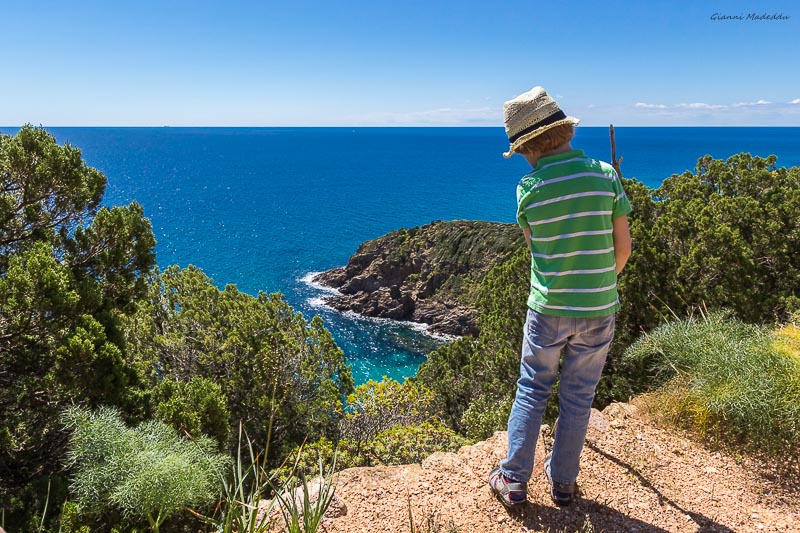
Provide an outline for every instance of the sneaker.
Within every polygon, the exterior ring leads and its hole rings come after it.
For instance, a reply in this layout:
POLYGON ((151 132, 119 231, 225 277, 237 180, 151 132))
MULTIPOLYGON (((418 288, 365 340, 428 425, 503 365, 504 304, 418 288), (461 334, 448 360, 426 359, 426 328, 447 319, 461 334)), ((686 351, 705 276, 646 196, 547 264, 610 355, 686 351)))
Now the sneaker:
POLYGON ((507 479, 502 473, 500 467, 496 467, 489 473, 489 485, 492 491, 506 508, 514 508, 525 504, 527 497, 527 487, 526 483, 520 483, 507 479))
POLYGON ((545 460, 544 465, 544 470, 550 486, 550 496, 552 501, 557 505, 561 507, 568 506, 573 502, 575 491, 575 483, 565 484, 552 481, 550 471, 550 455, 548 455, 545 460))

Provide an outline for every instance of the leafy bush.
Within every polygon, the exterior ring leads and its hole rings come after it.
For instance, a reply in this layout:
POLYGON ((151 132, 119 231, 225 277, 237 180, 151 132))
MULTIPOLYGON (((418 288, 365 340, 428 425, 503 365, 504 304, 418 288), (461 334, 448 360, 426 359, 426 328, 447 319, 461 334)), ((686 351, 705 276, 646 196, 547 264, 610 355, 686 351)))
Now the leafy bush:
POLYGON ((433 453, 440 451, 455 451, 466 443, 465 439, 457 434, 451 429, 440 423, 427 421, 417 425, 397 426, 379 433, 369 446, 369 453, 373 461, 378 464, 391 465, 419 463, 433 453))
POLYGON ((64 416, 67 427, 70 431, 68 461, 74 472, 71 491, 76 501, 84 511, 93 514, 102 514, 117 509, 130 519, 146 519, 152 530, 157 532, 164 521, 186 506, 198 505, 212 501, 220 492, 220 474, 229 460, 226 456, 215 454, 216 444, 205 436, 199 436, 192 442, 183 438, 172 428, 159 421, 144 422, 135 428, 128 428, 115 410, 104 407, 94 413, 84 408, 74 407, 67 410, 64 416))
POLYGON ((468 439, 475 441, 483 440, 491 436, 496 431, 504 430, 507 426, 508 419, 514 399, 513 395, 506 398, 497 399, 490 396, 481 396, 470 403, 461 420, 461 424, 468 439))
POLYGON ((62 507, 58 529, 59 533, 91 533, 91 528, 89 524, 84 523, 84 519, 79 506, 76 502, 66 501, 62 507))
POLYGON ((359 443, 345 439, 335 443, 323 438, 318 441, 295 449, 285 464, 273 472, 274 478, 282 483, 288 483, 292 477, 301 476, 309 477, 318 472, 320 463, 327 464, 336 464, 337 470, 360 466, 393 465, 419 463, 433 453, 443 451, 455 452, 468 441, 436 419, 417 424, 395 425, 381 431, 373 438, 368 441, 359 443))
POLYGON ((402 383, 386 377, 379 382, 372 380, 359 386, 348 398, 346 414, 340 425, 340 438, 336 443, 324 437, 311 443, 296 447, 289 455, 291 459, 275 471, 275 476, 284 482, 294 475, 312 476, 320 463, 331 464, 335 457, 337 466, 341 469, 357 466, 366 466, 378 464, 401 464, 420 461, 435 451, 452 451, 465 443, 464 439, 447 427, 435 416, 434 393, 413 379, 408 379, 402 383))
POLYGON ((229 413, 225 397, 219 385, 205 378, 197 377, 187 383, 165 379, 156 388, 151 398, 156 419, 169 424, 178 430, 193 436, 203 434, 215 439, 221 450, 226 449, 230 432, 229 413))
POLYGON ((777 348, 775 335, 765 328, 746 324, 724 313, 714 312, 707 315, 671 322, 645 335, 626 351, 625 357, 636 362, 644 370, 656 390, 643 398, 646 404, 662 418, 690 428, 705 436, 724 439, 730 442, 743 444, 751 449, 759 448, 791 453, 797 450, 800 439, 800 360, 787 355, 777 348))
MULTIPOLYGON (((420 367, 417 378, 423 384, 435 392, 441 415, 448 425, 462 433, 466 432, 465 423, 475 424, 480 406, 476 406, 468 418, 463 417, 474 402, 481 398, 483 403, 499 403, 508 398, 513 398, 519 371, 520 348, 525 317, 530 271, 530 253, 522 246, 507 261, 492 268, 483 280, 478 290, 477 306, 479 311, 479 324, 480 334, 478 338, 465 337, 432 352, 420 367)), ((473 427, 474 434, 490 431, 485 424, 482 430, 473 427)), ((505 425, 498 422, 496 430, 505 425)))
POLYGON ((797 289, 800 285, 800 168, 777 168, 776 156, 761 158, 742 153, 721 161, 707 155, 699 159, 694 173, 688 171, 665 179, 659 189, 651 190, 634 181, 625 181, 625 187, 632 202, 631 227, 634 250, 628 265, 620 278, 620 288, 623 304, 618 320, 618 335, 626 346, 642 332, 675 315, 684 316, 694 308, 704 306, 710 309, 729 308, 736 317, 749 323, 770 323, 785 321, 800 305, 797 289))
POLYGON ((353 390, 352 376, 343 354, 318 316, 308 322, 287 304, 281 294, 251 296, 230 285, 221 290, 198 268, 191 266, 185 269, 170 267, 156 276, 147 300, 139 304, 138 312, 124 322, 128 349, 137 366, 148 371, 145 377, 155 386, 159 380, 156 371, 168 379, 188 382, 197 378, 204 378, 218 384, 227 400, 231 428, 241 420, 252 430, 251 438, 262 447, 267 438, 267 429, 272 422, 274 447, 269 451, 276 461, 303 440, 335 435, 338 420, 343 416, 342 398, 353 390))
POLYGON ((434 397, 430 390, 414 380, 407 380, 402 384, 385 376, 381 382, 371 380, 357 387, 354 393, 347 397, 347 412, 340 426, 340 437, 348 441, 355 455, 359 455, 363 447, 371 442, 380 433, 396 426, 403 426, 416 424, 430 420, 433 415, 432 405, 434 397))
POLYGON ((344 469, 367 465, 367 457, 368 447, 363 445, 360 450, 354 441, 340 440, 337 444, 324 437, 317 441, 296 447, 289 455, 284 464, 272 472, 274 478, 280 485, 288 482, 294 477, 304 476, 310 478, 318 472, 320 462, 327 465, 336 464, 337 469, 344 469))

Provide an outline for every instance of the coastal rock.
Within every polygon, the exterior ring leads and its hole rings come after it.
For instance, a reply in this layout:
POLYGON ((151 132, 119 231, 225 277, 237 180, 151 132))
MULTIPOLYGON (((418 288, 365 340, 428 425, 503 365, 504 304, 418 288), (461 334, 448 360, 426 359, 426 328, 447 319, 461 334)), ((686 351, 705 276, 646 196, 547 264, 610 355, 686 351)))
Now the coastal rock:
POLYGON ((475 305, 476 291, 480 281, 490 269, 504 260, 523 245, 522 234, 516 226, 507 224, 469 221, 434 222, 434 223, 411 229, 402 229, 362 244, 344 267, 336 268, 317 275, 313 281, 338 290, 340 294, 325 297, 326 304, 340 311, 351 311, 364 316, 410 321, 429 325, 432 332, 458 336, 478 334, 475 305))
POLYGON ((343 311, 352 310, 364 316, 387 318, 399 320, 405 320, 413 311, 414 303, 409 295, 401 293, 397 286, 391 287, 376 286, 372 291, 362 290, 355 293, 329 297, 325 303, 338 310, 343 311))
MULTIPOLYGON (((291 492, 283 495, 283 503, 280 499, 270 500, 261 500, 258 505, 256 523, 280 523, 282 516, 282 506, 285 502, 291 508, 298 509, 301 517, 304 506, 305 495, 303 486, 299 486, 291 492)), ((334 490, 330 503, 324 515, 329 518, 339 518, 347 515, 348 511, 347 504, 334 490)), ((319 499, 321 494, 326 490, 326 481, 323 477, 319 476, 305 483, 308 490, 308 501, 313 507, 319 499)))
POLYGON ((411 318, 413 322, 431 324, 430 331, 436 333, 449 334, 453 335, 476 334, 478 329, 474 309, 470 307, 457 305, 450 307, 438 301, 422 300, 417 303, 411 318))

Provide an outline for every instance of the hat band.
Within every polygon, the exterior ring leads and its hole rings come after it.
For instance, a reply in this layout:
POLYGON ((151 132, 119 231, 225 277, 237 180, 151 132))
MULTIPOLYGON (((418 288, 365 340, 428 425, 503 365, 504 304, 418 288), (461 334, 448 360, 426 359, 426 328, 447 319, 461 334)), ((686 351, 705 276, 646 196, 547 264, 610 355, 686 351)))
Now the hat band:
POLYGON ((513 143, 521 137, 540 128, 554 123, 560 120, 567 119, 565 114, 560 108, 557 112, 534 124, 522 130, 509 138, 509 142, 513 143))

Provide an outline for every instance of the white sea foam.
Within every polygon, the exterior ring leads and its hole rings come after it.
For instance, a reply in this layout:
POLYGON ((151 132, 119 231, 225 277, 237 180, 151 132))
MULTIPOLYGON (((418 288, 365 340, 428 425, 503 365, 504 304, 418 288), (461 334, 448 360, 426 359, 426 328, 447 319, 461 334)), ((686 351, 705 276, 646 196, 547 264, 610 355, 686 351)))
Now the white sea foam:
POLYGON ((321 308, 332 309, 326 303, 324 297, 313 297, 306 300, 307 304, 312 308, 321 308))
POLYGON ((397 327, 403 327, 426 335, 437 340, 447 342, 451 342, 461 337, 457 336, 430 331, 430 324, 380 317, 375 317, 365 316, 351 310, 339 312, 349 319, 387 325, 397 327))
POLYGON ((310 272, 302 277, 297 279, 297 281, 302 283, 313 289, 330 294, 335 295, 340 295, 342 294, 338 289, 324 285, 318 282, 314 281, 314 278, 323 272, 310 272))

